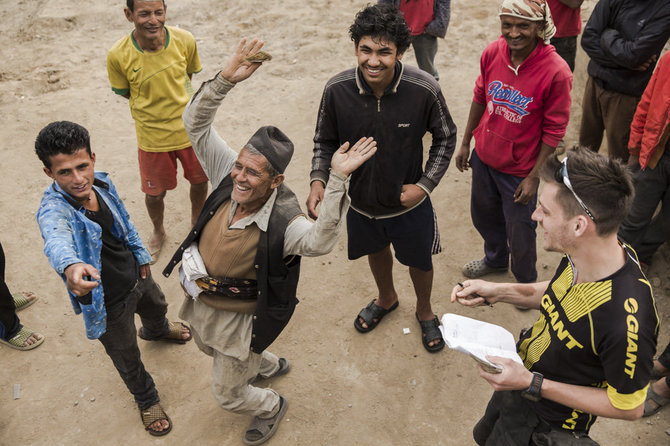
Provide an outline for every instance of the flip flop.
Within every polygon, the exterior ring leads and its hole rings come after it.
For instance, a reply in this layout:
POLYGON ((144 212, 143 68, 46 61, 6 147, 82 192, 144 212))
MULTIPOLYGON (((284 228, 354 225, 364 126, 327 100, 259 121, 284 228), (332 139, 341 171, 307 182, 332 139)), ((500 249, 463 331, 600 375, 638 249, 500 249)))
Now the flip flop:
POLYGON ((426 350, 431 353, 435 353, 443 349, 445 345, 445 343, 440 330, 439 331, 440 321, 436 315, 433 320, 421 321, 416 313, 414 314, 421 327, 422 335, 422 342, 426 350), (439 339, 439 342, 431 346, 429 342, 439 339))
POLYGON ((354 325, 357 330, 362 333, 367 333, 376 327, 383 318, 384 316, 393 311, 398 307, 399 303, 397 300, 388 310, 375 304, 375 299, 373 299, 367 306, 360 311, 354 322, 354 325), (360 323, 359 318, 363 320, 367 325, 367 328, 363 327, 361 321, 360 323))
POLYGON ((148 341, 160 341, 171 342, 180 344, 184 344, 189 341, 192 337, 191 329, 186 325, 180 322, 168 322, 168 332, 161 336, 155 337, 151 337, 147 335, 147 330, 143 327, 139 328, 138 335, 141 339, 148 341), (181 327, 185 327, 188 329, 189 335, 188 337, 184 339, 181 334, 181 327))
POLYGON ((24 351, 31 350, 37 347, 43 343, 45 338, 43 334, 41 339, 30 345, 25 345, 26 340, 36 332, 26 327, 22 326, 18 333, 13 337, 7 340, 0 339, 0 343, 4 344, 10 347, 15 349, 24 351))
POLYGON ((651 383, 648 388, 647 396, 644 405, 644 412, 643 416, 648 417, 655 414, 661 410, 662 408, 670 403, 670 397, 664 397, 656 393, 653 389, 651 383), (654 408, 650 403, 651 400, 657 405, 654 408))
POLYGON ((153 436, 163 436, 167 434, 171 431, 172 427, 171 421, 169 417, 158 403, 157 403, 144 410, 140 410, 140 414, 143 424, 148 432, 153 436), (169 425, 166 429, 159 431, 155 430, 150 427, 153 423, 160 420, 166 420, 169 425))
POLYGON ((20 292, 12 293, 13 298, 16 311, 20 311, 30 306, 36 302, 40 298, 31 291, 27 291, 25 292, 20 292), (27 293, 35 297, 34 299, 30 300, 23 293, 27 293))
POLYGON ((254 446, 264 443, 272 437, 278 428, 280 422, 286 412, 288 403, 286 399, 282 396, 279 396, 280 400, 280 407, 276 415, 270 418, 261 418, 257 416, 254 417, 243 438, 243 444, 254 446))

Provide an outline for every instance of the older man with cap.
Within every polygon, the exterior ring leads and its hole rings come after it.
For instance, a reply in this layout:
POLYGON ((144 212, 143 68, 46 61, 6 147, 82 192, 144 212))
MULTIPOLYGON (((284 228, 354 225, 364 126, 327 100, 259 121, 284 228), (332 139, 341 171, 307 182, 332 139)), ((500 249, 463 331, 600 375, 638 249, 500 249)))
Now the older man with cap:
POLYGON ((565 133, 569 118, 571 98, 572 74, 568 66, 549 43, 555 31, 550 12, 545 0, 503 0, 500 11, 502 37, 485 48, 480 61, 481 72, 475 84, 474 95, 461 147, 456 156, 456 166, 461 171, 472 168, 471 216, 474 225, 484 239, 485 257, 466 263, 462 274, 471 279, 491 273, 507 271, 511 258, 511 270, 518 282, 529 283, 537 280, 535 235, 536 223, 530 219, 536 205, 536 195, 539 183, 539 168, 543 162, 555 149, 565 133), (474 135, 475 147, 470 157, 470 142, 474 135))
POLYGON ((351 147, 345 142, 333 156, 331 174, 318 222, 312 223, 303 215, 295 195, 283 182, 285 170, 293 154, 293 143, 277 127, 261 127, 237 155, 212 127, 217 109, 229 91, 239 82, 249 77, 261 64, 246 59, 260 51, 263 41, 243 39, 224 69, 201 87, 188 104, 183 115, 184 124, 197 156, 212 183, 213 189, 197 222, 164 271, 166 277, 181 260, 180 280, 187 295, 181 310, 182 317, 190 322, 195 340, 202 351, 213 357, 213 391, 218 402, 224 409, 254 417, 243 439, 245 444, 255 445, 263 443, 274 434, 287 408, 287 400, 271 389, 252 386, 253 381, 281 375, 289 371, 289 361, 266 351, 286 325, 295 309, 301 256, 319 256, 331 251, 342 228, 341 217, 347 212, 349 201, 346 192, 350 174, 376 152, 376 144, 372 138, 363 138, 351 147))

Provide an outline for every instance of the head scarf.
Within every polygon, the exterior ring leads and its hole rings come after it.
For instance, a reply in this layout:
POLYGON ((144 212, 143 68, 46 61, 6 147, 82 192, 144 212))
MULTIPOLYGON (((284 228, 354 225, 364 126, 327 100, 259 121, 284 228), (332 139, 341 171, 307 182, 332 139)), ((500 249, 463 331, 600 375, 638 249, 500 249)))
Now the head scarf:
POLYGON ((500 9, 499 16, 511 16, 531 21, 545 21, 544 28, 538 31, 538 36, 543 40, 545 44, 549 44, 556 31, 549 7, 546 0, 503 0, 500 9))

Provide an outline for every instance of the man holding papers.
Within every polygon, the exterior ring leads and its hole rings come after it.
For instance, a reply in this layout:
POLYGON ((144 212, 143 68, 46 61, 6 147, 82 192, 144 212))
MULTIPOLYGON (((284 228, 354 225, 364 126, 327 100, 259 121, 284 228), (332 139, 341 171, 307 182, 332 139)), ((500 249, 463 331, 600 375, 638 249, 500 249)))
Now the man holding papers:
POLYGON ((531 328, 522 333, 517 347, 523 366, 509 359, 488 356, 488 360, 502 367, 501 373, 489 373, 480 368, 480 374, 495 390, 484 415, 474 428, 474 439, 480 445, 525 445, 546 444, 595 445, 588 433, 597 416, 633 420, 642 416, 645 397, 651 373, 659 322, 649 282, 641 271, 635 252, 617 239, 617 228, 630 209, 633 196, 633 187, 630 174, 621 163, 584 150, 570 151, 562 162, 555 155, 549 158, 542 170, 543 189, 532 217, 544 230, 544 249, 566 253, 552 280, 533 284, 505 284, 472 279, 454 287, 450 299, 468 307, 503 302, 541 310, 540 317, 531 328))

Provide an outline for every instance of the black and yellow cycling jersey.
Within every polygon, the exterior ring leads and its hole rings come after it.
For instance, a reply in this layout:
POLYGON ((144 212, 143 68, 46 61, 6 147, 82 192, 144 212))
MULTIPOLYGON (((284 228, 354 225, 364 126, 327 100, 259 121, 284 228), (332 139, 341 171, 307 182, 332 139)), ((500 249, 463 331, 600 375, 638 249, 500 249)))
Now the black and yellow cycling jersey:
MULTIPOLYGON (((650 284, 641 271, 634 250, 623 244, 626 254, 626 261, 623 267, 611 276, 595 282, 575 283, 575 269, 568 256, 564 257, 541 300, 540 317, 531 328, 521 335, 517 348, 526 368, 542 373, 546 378, 564 383, 605 388, 612 406, 624 410, 633 409, 644 402, 652 368, 652 360, 656 348, 659 320, 650 284)), ((597 417, 549 400, 543 399, 533 405, 538 416, 556 428, 588 432, 597 417)))

